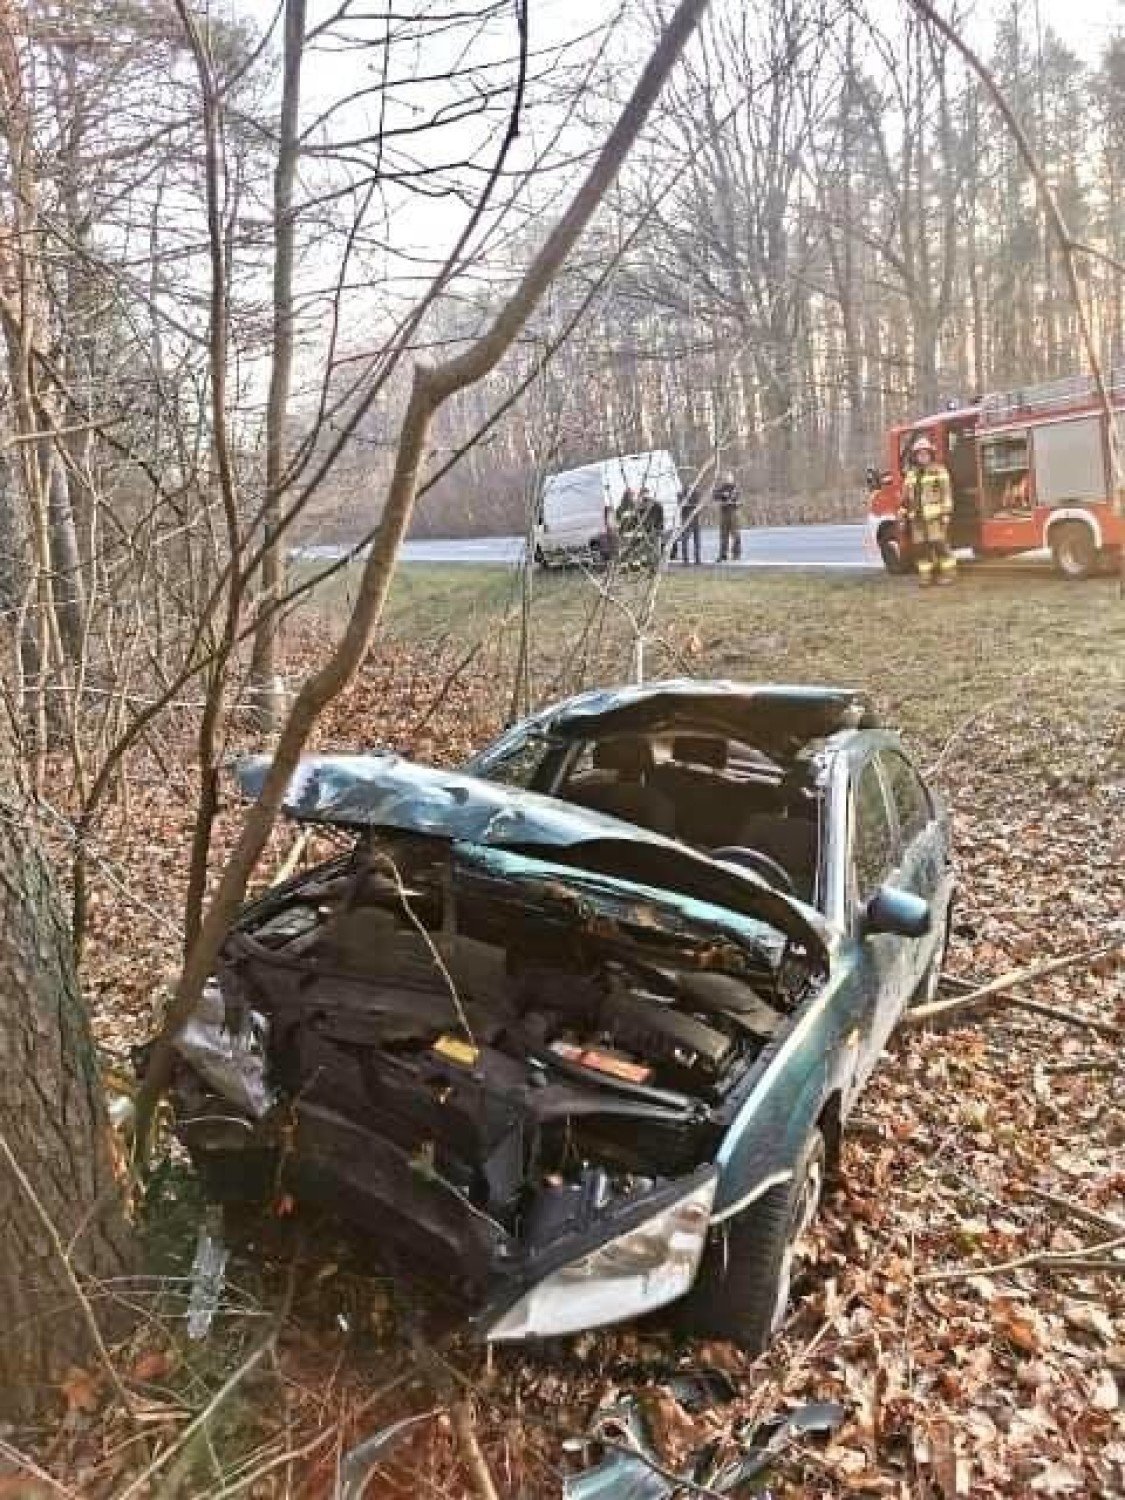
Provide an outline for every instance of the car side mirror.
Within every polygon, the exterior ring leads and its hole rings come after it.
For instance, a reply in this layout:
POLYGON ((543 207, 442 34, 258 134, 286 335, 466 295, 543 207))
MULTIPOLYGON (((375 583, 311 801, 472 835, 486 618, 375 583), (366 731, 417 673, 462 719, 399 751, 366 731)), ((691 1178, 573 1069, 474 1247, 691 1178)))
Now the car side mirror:
POLYGON ((867 488, 872 491, 878 490, 881 486, 881 478, 879 469, 874 465, 867 465, 865 472, 865 480, 867 488))
POLYGON ((865 908, 863 925, 865 934, 886 933, 912 938, 920 938, 930 931, 932 924, 932 911, 929 903, 916 894, 891 885, 883 885, 878 889, 865 908))

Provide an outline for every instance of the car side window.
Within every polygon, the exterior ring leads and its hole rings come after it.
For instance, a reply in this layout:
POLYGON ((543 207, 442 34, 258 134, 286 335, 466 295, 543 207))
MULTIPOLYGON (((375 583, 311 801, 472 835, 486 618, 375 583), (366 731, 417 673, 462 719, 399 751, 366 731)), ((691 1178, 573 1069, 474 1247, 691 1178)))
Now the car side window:
POLYGON ((893 751, 884 751, 880 758, 883 770, 895 809, 903 844, 909 844, 926 828, 932 816, 930 797, 918 774, 903 756, 893 751))
POLYGON ((857 904, 862 905, 872 897, 896 863, 897 852, 894 832, 883 786, 874 760, 867 762, 855 784, 853 795, 852 868, 854 893, 857 904))

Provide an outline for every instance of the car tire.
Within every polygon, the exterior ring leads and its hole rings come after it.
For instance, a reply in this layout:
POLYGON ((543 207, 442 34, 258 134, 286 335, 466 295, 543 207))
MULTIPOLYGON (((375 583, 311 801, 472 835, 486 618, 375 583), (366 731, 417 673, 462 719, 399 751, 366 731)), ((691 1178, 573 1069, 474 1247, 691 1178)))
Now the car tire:
POLYGON ((931 1004, 937 999, 952 927, 952 908, 950 908, 943 923, 941 938, 910 1001, 911 1007, 931 1004))
POLYGON ((1061 524, 1051 530, 1051 549, 1055 568, 1066 579, 1076 581, 1088 578, 1096 571, 1098 563, 1098 549, 1092 529, 1083 522, 1074 521, 1061 524))
POLYGON ((551 566, 540 546, 536 546, 534 556, 534 563, 536 567, 542 571, 548 571, 551 566))
POLYGON ((826 1142, 818 1127, 807 1138, 791 1179, 768 1190, 761 1198, 712 1233, 694 1288, 681 1305, 680 1325, 695 1336, 732 1340, 754 1355, 765 1349, 786 1318, 800 1246, 817 1215, 827 1174, 826 1142))
POLYGON ((888 574, 896 576, 901 575, 909 570, 903 556, 900 544, 896 537, 892 526, 884 526, 878 533, 877 544, 884 567, 888 574))

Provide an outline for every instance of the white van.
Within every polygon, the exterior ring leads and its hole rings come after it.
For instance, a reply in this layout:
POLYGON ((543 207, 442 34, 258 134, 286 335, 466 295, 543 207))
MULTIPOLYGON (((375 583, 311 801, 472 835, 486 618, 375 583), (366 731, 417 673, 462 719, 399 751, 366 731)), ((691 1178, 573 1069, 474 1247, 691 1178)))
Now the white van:
POLYGON ((606 563, 612 554, 617 508, 627 487, 638 493, 646 487, 664 510, 666 530, 677 523, 680 482, 675 463, 669 451, 659 450, 651 452, 618 456, 546 477, 540 499, 538 523, 535 532, 535 560, 545 567, 572 561, 606 563))

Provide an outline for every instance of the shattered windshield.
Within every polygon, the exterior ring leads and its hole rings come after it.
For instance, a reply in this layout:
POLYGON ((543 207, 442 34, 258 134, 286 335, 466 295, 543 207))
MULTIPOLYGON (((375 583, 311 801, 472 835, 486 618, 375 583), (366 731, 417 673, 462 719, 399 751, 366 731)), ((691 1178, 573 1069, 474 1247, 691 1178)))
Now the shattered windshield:
POLYGON ((495 743, 465 764, 464 771, 504 785, 527 790, 542 785, 539 774, 548 756, 561 746, 555 740, 540 731, 518 727, 505 734, 495 743))

